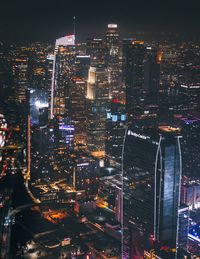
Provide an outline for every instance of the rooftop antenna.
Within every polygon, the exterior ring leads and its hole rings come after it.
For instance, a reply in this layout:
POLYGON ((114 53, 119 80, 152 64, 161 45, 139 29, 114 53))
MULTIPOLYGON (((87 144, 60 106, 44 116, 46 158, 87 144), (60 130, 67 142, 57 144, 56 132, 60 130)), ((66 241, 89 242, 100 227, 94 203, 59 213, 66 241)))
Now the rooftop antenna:
MULTIPOLYGON (((73 31, 74 37, 76 40, 76 34, 75 36, 76 30, 76 17, 74 15, 73 20, 74 32, 73 31)), ((74 41, 75 41, 75 40, 74 39, 74 41)))

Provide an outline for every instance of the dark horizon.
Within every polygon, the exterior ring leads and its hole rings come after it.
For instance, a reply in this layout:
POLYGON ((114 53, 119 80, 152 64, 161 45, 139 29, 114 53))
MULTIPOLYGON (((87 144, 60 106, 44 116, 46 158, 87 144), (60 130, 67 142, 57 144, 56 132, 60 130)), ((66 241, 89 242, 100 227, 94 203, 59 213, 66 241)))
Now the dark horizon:
POLYGON ((119 24, 119 31, 123 32, 120 36, 135 36, 138 32, 153 33, 161 34, 163 32, 175 32, 182 33, 189 37, 195 34, 195 37, 199 37, 198 29, 200 25, 200 18, 198 12, 200 6, 198 2, 194 0, 190 1, 190 6, 186 0, 173 2, 172 0, 162 3, 156 0, 152 1, 144 1, 141 3, 138 1, 125 1, 121 4, 112 0, 106 3, 106 1, 97 2, 89 0, 82 2, 77 1, 71 2, 61 0, 56 2, 51 1, 28 1, 22 0, 19 2, 5 1, 1 4, 0 19, 0 30, 1 40, 16 41, 52 41, 56 38, 68 34, 73 33, 73 16, 76 16, 76 29, 78 41, 82 41, 86 38, 95 35, 101 35, 105 32, 107 23, 113 22, 119 24))

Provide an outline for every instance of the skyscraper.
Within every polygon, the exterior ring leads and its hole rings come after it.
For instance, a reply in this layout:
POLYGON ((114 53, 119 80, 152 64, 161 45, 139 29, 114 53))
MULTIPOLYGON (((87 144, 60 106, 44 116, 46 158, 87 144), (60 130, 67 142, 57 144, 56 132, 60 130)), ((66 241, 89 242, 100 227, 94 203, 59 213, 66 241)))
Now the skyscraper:
POLYGON ((87 82, 78 78, 77 78, 75 82, 71 85, 69 92, 69 98, 70 96, 69 105, 69 115, 70 117, 73 121, 75 128, 75 142, 85 144, 86 142, 86 100, 87 82))
POLYGON ((73 177, 73 186, 76 190, 77 191, 82 191, 88 195, 95 195, 98 193, 98 189, 99 183, 98 185, 99 164, 98 160, 96 160, 92 157, 88 156, 86 157, 84 153, 81 153, 77 152, 74 156, 73 160, 71 167, 73 171, 72 173, 73 177))
POLYGON ((51 120, 54 115, 62 115, 66 116, 68 112, 69 100, 69 89, 75 65, 75 48, 74 44, 75 36, 73 35, 69 35, 56 40, 55 47, 54 56, 52 57, 53 61, 52 75, 51 94, 51 109, 50 114, 51 120))
POLYGON ((107 50, 105 42, 100 38, 89 38, 91 39, 87 39, 86 46, 86 54, 91 56, 91 65, 94 66, 101 64, 101 65, 105 65, 106 61, 106 56, 107 50))
POLYGON ((183 174, 189 178, 190 179, 198 179, 199 177, 200 163, 199 164, 200 156, 200 145, 199 141, 200 135, 200 114, 195 114, 197 115, 191 115, 182 117, 180 121, 180 125, 182 130, 182 133, 183 137, 181 143, 182 141, 183 167, 183 174))
POLYGON ((111 67, 114 63, 117 64, 119 60, 119 40, 118 25, 116 24, 108 24, 106 35, 106 45, 108 49, 108 53, 107 51, 108 56, 107 59, 108 65, 111 65, 111 67))
POLYGON ((157 95, 158 93, 159 88, 160 72, 161 53, 159 53, 156 49, 147 46, 146 49, 146 56, 144 62, 144 86, 145 90, 152 94, 152 93, 157 95))
POLYGON ((144 92, 144 67, 145 47, 144 42, 138 41, 136 41, 132 39, 124 39, 123 42, 123 82, 125 83, 126 89, 126 108, 128 115, 132 116, 134 114, 134 110, 138 104, 139 99, 141 98, 141 93, 143 89, 144 92))
POLYGON ((179 88, 180 95, 181 101, 183 105, 182 109, 185 113, 189 112, 200 111, 200 105, 199 101, 200 97, 200 87, 199 83, 184 83, 186 84, 181 84, 179 88))
POLYGON ((106 152, 106 156, 109 161, 110 165, 116 167, 116 166, 121 168, 122 152, 124 136, 126 125, 126 120, 125 105, 121 104, 119 100, 115 99, 113 99, 110 106, 110 109, 107 110, 106 121, 106 146, 105 144, 106 152))
POLYGON ((14 73, 14 80, 16 92, 16 99, 18 103, 26 103, 26 92, 28 88, 27 73, 28 73, 27 68, 28 70, 28 57, 22 53, 20 53, 20 56, 15 59, 14 64, 13 75, 14 73))
POLYGON ((158 96, 160 76, 160 55, 157 50, 141 41, 137 41, 132 39, 124 39, 123 42, 123 82, 126 88, 126 110, 128 115, 128 119, 131 123, 135 119, 143 117, 155 117, 156 106, 158 106, 158 96))
POLYGON ((184 205, 181 205, 178 212, 179 216, 179 222, 178 227, 179 225, 178 234, 178 247, 181 254, 183 252, 181 251, 187 252, 188 250, 188 242, 189 226, 189 222, 190 214, 189 207, 184 205))
POLYGON ((113 99, 115 98, 119 98, 120 95, 122 91, 122 66, 121 51, 121 47, 119 39, 118 26, 117 24, 108 24, 107 30, 106 33, 106 37, 105 42, 107 50, 106 53, 107 57, 106 58, 106 64, 108 69, 109 75, 110 95, 113 99))
POLYGON ((103 66, 100 65, 95 67, 90 67, 89 72, 87 87, 87 143, 89 151, 94 155, 101 156, 105 156, 105 150, 106 128, 106 111, 109 106, 109 91, 108 74, 108 70, 103 66))
POLYGON ((179 129, 167 127, 161 127, 157 130, 147 129, 143 130, 131 127, 127 131, 124 149, 123 164, 123 176, 124 182, 123 186, 124 194, 123 204, 124 214, 124 258, 134 258, 134 256, 144 256, 144 251, 148 252, 152 249, 155 249, 157 255, 162 255, 162 258, 176 258, 176 250, 178 246, 177 228, 178 224, 178 212, 180 200, 181 170, 181 157, 179 129), (168 246, 170 252, 166 255, 162 253, 161 249, 162 245, 168 246))

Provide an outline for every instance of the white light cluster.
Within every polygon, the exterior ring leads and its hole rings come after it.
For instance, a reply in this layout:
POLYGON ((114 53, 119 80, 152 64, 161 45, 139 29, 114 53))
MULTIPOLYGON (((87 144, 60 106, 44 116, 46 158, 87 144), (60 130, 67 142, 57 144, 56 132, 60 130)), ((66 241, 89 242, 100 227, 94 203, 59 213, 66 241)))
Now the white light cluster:
POLYGON ((62 46, 75 45, 75 35, 69 35, 62 37, 58 39, 56 39, 56 44, 54 45, 58 46, 62 46))
POLYGON ((117 28, 117 24, 108 24, 108 28, 117 28))
POLYGON ((38 109, 48 107, 48 103, 44 103, 39 101, 38 99, 36 102, 35 100, 35 105, 38 109))

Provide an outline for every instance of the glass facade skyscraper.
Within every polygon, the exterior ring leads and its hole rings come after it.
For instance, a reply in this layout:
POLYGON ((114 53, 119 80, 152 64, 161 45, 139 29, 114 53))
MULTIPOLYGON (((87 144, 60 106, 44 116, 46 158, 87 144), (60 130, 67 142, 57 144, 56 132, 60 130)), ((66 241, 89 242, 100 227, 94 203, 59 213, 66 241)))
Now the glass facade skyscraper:
POLYGON ((178 129, 167 127, 161 127, 155 130, 151 129, 139 130, 131 126, 127 131, 124 148, 123 161, 123 189, 124 231, 123 254, 124 258, 137 258, 137 256, 144 256, 145 251, 149 252, 151 249, 155 249, 156 254, 161 255, 165 258, 175 258, 178 238, 177 236, 178 218, 178 211, 180 200, 181 168, 181 153, 179 139, 178 129), (162 248, 163 244, 169 247, 169 254, 163 255, 162 248))

